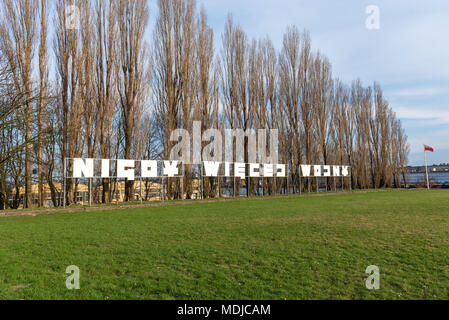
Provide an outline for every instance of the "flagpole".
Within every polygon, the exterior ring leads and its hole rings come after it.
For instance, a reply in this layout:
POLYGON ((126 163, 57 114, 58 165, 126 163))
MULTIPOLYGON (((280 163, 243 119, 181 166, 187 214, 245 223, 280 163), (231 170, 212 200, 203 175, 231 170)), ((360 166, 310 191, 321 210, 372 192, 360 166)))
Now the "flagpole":
POLYGON ((427 159, 426 155, 426 151, 424 148, 425 167, 426 169, 426 177, 427 185, 427 189, 430 190, 429 179, 428 172, 427 159))

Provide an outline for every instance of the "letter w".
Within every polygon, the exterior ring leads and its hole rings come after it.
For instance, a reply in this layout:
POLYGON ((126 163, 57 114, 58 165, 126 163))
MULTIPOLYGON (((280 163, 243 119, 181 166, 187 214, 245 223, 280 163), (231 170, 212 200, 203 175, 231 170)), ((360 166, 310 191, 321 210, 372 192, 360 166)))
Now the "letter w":
POLYGON ((220 162, 214 162, 204 161, 205 174, 207 177, 218 176, 218 173, 220 162))
POLYGON ((301 169, 303 177, 310 177, 311 167, 311 165, 301 165, 301 169))

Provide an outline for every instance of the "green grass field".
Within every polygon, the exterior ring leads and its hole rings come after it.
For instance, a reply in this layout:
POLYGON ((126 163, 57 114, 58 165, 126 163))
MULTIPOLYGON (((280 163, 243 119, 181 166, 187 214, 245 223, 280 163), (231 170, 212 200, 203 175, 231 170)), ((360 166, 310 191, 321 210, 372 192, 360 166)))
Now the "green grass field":
POLYGON ((421 190, 335 195, 312 197, 220 202, 92 212, 42 214, 35 217, 0 217, 0 299, 449 299, 449 191, 440 190, 432 191, 421 190), (367 290, 365 286, 365 268, 371 264, 380 267, 380 290, 367 290), (65 270, 70 264, 80 267, 80 290, 69 291, 65 285, 66 277, 65 270))

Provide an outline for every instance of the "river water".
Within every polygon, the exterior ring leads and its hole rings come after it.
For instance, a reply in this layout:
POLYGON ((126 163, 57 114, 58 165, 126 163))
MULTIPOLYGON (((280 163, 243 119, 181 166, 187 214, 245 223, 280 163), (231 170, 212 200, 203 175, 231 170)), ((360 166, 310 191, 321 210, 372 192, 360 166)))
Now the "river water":
MULTIPOLYGON (((429 179, 431 182, 438 183, 449 183, 449 172, 429 172, 429 179)), ((426 177, 425 173, 413 173, 411 174, 410 175, 410 183, 413 184, 419 183, 421 182, 425 182, 426 177)))

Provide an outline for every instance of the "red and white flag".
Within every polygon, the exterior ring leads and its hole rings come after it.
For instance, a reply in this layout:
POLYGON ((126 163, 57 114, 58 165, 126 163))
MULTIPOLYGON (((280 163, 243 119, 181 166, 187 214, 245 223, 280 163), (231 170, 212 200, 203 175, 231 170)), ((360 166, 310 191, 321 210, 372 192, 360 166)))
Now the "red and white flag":
POLYGON ((427 145, 424 145, 424 151, 427 151, 434 152, 434 148, 431 147, 427 145))

